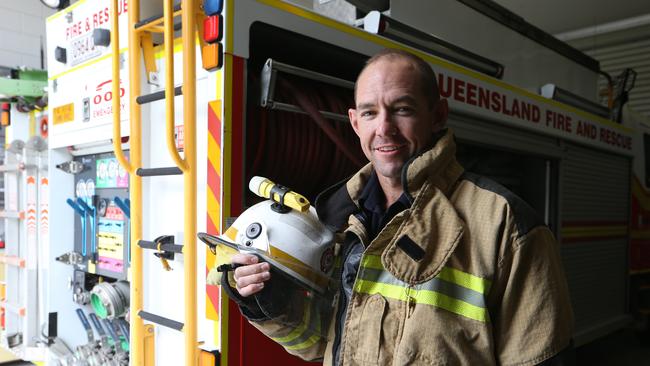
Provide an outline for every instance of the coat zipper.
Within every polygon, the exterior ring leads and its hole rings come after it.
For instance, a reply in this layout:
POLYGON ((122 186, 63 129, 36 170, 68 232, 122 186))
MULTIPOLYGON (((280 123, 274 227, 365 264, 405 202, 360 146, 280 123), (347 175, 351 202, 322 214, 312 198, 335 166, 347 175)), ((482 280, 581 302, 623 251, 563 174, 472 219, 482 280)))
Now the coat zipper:
MULTIPOLYGON (((358 279, 363 253, 360 260, 351 289, 350 298, 346 298, 345 291, 343 287, 343 278, 345 261, 347 260, 354 246, 353 243, 358 243, 363 246, 365 252, 365 246, 360 235, 353 230, 348 229, 347 233, 350 235, 354 235, 354 239, 346 240, 348 244, 344 251, 343 264, 339 276, 339 280, 341 284, 339 292, 339 303, 336 320, 334 345, 332 349, 333 355, 333 364, 339 366, 340 364, 341 355, 339 351, 343 348, 341 343, 342 341, 342 334, 344 323, 342 320, 343 313, 345 313, 345 320, 348 320, 350 309, 349 304, 351 301, 354 294, 354 286, 358 279), (340 301, 342 299, 348 300, 344 302, 340 301)), ((365 218, 360 214, 355 214, 354 216, 362 225, 365 229, 365 218)))

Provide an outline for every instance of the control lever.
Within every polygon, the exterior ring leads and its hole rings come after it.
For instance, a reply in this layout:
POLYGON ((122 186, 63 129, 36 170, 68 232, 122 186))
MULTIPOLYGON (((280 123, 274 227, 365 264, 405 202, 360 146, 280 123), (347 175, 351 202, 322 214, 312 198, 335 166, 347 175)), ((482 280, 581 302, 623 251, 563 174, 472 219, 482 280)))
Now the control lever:
POLYGON ((77 308, 76 311, 79 318, 81 322, 87 333, 88 343, 93 343, 94 341, 94 334, 89 322, 85 314, 81 308, 77 308))
POLYGON ((78 197, 76 202, 85 212, 89 216, 90 220, 91 232, 91 258, 94 263, 98 259, 96 258, 97 254, 96 243, 97 239, 96 230, 96 225, 97 211, 94 205, 90 207, 82 198, 78 197))
POLYGON ((108 331, 108 332, 114 341, 115 343, 115 352, 118 354, 124 353, 124 351, 121 346, 121 341, 114 328, 113 329, 113 324, 107 319, 103 319, 104 325, 108 331))
POLYGON ((108 337, 101 324, 98 318, 95 313, 90 313, 89 316, 96 330, 100 337, 102 347, 108 346, 108 337))
POLYGON ((130 337, 129 325, 128 324, 125 320, 121 319, 116 319, 115 321, 117 322, 119 327, 127 342, 128 343, 129 343, 130 337))
MULTIPOLYGON (((119 197, 115 195, 114 200, 115 204, 120 208, 129 221, 130 219, 130 201, 127 197, 124 201, 119 197)), ((128 263, 131 264, 130 235, 130 226, 131 225, 127 224, 127 230, 126 241, 128 257, 128 263)))
POLYGON ((123 201, 120 197, 116 196, 114 199, 115 204, 119 207, 128 219, 130 219, 130 206, 129 204, 130 202, 127 198, 123 201))
POLYGON ((72 207, 75 212, 79 215, 81 220, 82 240, 82 255, 85 259, 87 253, 86 236, 87 238, 86 223, 86 215, 84 210, 76 202, 69 198, 66 201, 69 206, 72 207))

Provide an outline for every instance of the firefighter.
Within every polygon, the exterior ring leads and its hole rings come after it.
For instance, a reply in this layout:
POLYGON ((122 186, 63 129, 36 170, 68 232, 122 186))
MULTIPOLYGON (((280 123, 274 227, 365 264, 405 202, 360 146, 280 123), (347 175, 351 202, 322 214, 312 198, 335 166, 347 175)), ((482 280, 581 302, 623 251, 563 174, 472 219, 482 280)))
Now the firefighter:
POLYGON ((339 288, 330 325, 325 332, 307 324, 313 316, 303 316, 304 325, 282 321, 288 316, 259 310, 260 302, 250 300, 272 287, 275 293, 282 291, 281 286, 272 286, 277 277, 269 264, 252 255, 237 254, 232 261, 241 265, 234 271, 235 295, 243 314, 261 331, 282 345, 288 352, 308 360, 323 360, 325 365, 432 365, 564 365, 571 350, 573 315, 557 245, 550 231, 531 208, 518 197, 493 181, 464 171, 455 158, 455 145, 452 130, 445 128, 448 112, 447 102, 439 96, 434 73, 426 62, 409 53, 397 50, 385 50, 370 58, 358 78, 355 89, 355 108, 348 111, 351 124, 370 163, 346 182, 322 192, 316 202, 319 219, 340 234, 336 254, 342 259, 336 271, 339 288))

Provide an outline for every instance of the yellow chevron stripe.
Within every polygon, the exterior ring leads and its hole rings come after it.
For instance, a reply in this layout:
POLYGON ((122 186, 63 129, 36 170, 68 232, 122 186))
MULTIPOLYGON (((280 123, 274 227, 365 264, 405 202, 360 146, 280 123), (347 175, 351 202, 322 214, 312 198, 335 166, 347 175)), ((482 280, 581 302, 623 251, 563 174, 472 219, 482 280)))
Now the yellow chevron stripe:
MULTIPOLYGON (((228 298, 222 290, 220 290, 219 304, 206 303, 207 314, 209 319, 215 319, 212 330, 215 344, 220 344, 221 354, 220 364, 227 365, 228 353, 228 298), (213 312, 216 313, 214 318, 209 317, 213 312)), ((216 197, 210 186, 207 190, 207 218, 210 222, 220 233, 222 232, 221 219, 221 197, 216 197)), ((211 134, 207 132, 208 138, 208 160, 218 176, 219 181, 218 184, 222 185, 223 183, 221 168, 221 148, 211 134)), ((223 85, 222 74, 222 69, 217 74, 217 100, 208 103, 208 106, 219 120, 222 121, 222 89, 223 85)), ((210 250, 206 248, 206 264, 208 269, 213 268, 216 264, 217 260, 217 256, 212 254, 210 250)), ((209 302, 209 297, 205 299, 209 302)))
POLYGON ((207 209, 208 217, 216 227, 218 227, 220 215, 219 216, 220 210, 220 204, 217 197, 216 198, 214 194, 211 189, 207 189, 207 199, 208 207, 207 209))
MULTIPOLYGON (((219 318, 219 315, 217 310, 218 304, 212 304, 212 302, 208 296, 206 294, 205 298, 206 304, 206 318, 213 321, 218 322, 219 318)), ((218 341, 215 340, 215 344, 218 344, 218 341)))
MULTIPOLYGON (((220 206, 214 195, 210 189, 208 189, 207 198, 208 207, 207 212, 207 217, 210 222, 218 228, 219 218, 220 206)), ((206 246, 206 266, 208 270, 214 267, 215 263, 215 257, 210 250, 206 246)))
POLYGON ((221 150, 216 141, 212 135, 208 133, 208 159, 210 163, 215 170, 218 175, 221 176, 221 150))

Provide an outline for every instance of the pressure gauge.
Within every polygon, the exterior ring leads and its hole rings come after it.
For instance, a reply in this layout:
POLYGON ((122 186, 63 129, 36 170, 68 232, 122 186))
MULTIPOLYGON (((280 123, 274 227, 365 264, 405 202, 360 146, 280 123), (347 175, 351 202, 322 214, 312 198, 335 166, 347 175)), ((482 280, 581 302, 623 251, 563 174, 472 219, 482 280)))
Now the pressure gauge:
POLYGON ((108 164, 108 175, 109 179, 114 180, 116 179, 118 172, 118 164, 116 160, 110 160, 108 164))
POLYGON ((90 198, 95 195, 95 184, 93 180, 92 179, 88 179, 87 181, 86 179, 86 193, 88 198, 90 198))
POLYGON ((79 180, 76 186, 76 196, 80 198, 85 198, 87 195, 87 191, 86 182, 83 180, 79 180))
POLYGON ((123 179, 127 178, 128 173, 127 172, 121 165, 119 166, 118 167, 118 174, 119 178, 123 179))
POLYGON ((108 177, 108 166, 107 162, 102 160, 98 163, 97 170, 97 177, 98 179, 103 181, 107 179, 108 177))

